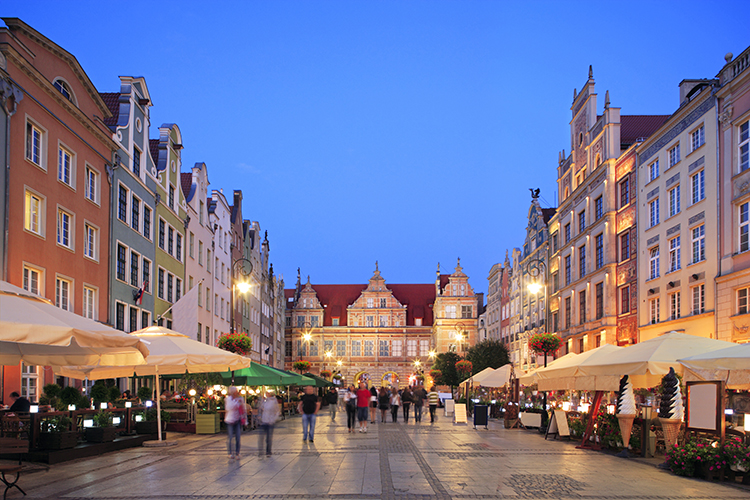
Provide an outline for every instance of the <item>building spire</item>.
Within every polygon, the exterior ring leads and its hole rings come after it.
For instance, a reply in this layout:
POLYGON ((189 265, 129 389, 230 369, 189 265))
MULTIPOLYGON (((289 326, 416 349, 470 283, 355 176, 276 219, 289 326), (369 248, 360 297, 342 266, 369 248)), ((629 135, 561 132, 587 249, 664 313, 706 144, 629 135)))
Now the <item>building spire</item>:
POLYGON ((589 73, 588 77, 590 80, 593 79, 593 68, 591 64, 589 67, 589 73))
POLYGON ((605 94, 605 102, 604 107, 605 109, 609 109, 610 105, 610 101, 609 90, 607 90, 605 94))

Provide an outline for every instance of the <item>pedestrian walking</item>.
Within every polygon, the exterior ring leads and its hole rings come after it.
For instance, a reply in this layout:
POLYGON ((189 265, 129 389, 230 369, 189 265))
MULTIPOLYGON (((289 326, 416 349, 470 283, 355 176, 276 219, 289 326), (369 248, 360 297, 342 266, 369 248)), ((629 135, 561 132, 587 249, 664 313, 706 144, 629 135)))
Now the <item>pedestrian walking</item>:
POLYGON ((262 456, 264 440, 266 445, 265 456, 272 456, 272 437, 274 427, 280 416, 280 407, 275 395, 269 389, 266 393, 258 408, 259 412, 260 427, 258 451, 259 456, 262 456))
POLYGON ((370 397, 370 408, 371 406, 370 415, 371 423, 376 423, 376 411, 378 407, 378 392, 373 385, 370 389, 371 396, 370 397))
POLYGON ((439 403, 439 395, 436 391, 435 386, 432 386, 430 391, 427 395, 429 406, 429 410, 431 421, 431 423, 434 423, 436 415, 435 415, 437 407, 439 403))
POLYGON ((401 404, 401 397, 396 387, 393 387, 391 391, 390 401, 390 405, 392 420, 395 424, 397 422, 398 412, 399 408, 401 404))
POLYGON ((413 401, 413 393, 408 385, 403 391, 401 395, 401 400, 403 412, 404 423, 408 423, 410 407, 413 401))
POLYGON ((317 412, 319 411, 321 404, 318 396, 313 393, 313 387, 308 385, 305 389, 305 393, 302 397, 298 405, 298 412, 302 414, 303 436, 303 441, 305 441, 314 442, 314 434, 317 412))
POLYGON ((367 389, 366 383, 361 382, 359 387, 360 387, 356 394, 357 406, 357 416, 359 423, 359 432, 367 433, 367 428, 368 410, 370 410, 370 405, 371 391, 367 389))
POLYGON ((386 423, 386 417, 390 404, 390 393, 386 388, 381 386, 378 396, 378 406, 381 412, 381 423, 386 423))
POLYGON ((426 399, 426 392, 421 384, 417 386, 417 387, 412 396, 413 400, 415 415, 415 422, 420 422, 421 424, 422 413, 425 397, 426 399))
MULTIPOLYGON (((350 385, 344 394, 343 398, 346 412, 347 414, 347 427, 349 433, 353 432, 357 411, 357 396, 356 391, 353 385, 350 385)), ((369 397, 368 402, 369 404, 369 397)))
POLYGON ((337 411, 338 401, 338 393, 336 388, 332 387, 327 395, 327 401, 329 405, 329 409, 332 421, 335 422, 336 415, 337 411))
POLYGON ((247 425, 247 417, 245 401, 235 386, 231 386, 228 392, 228 396, 225 401, 225 406, 226 412, 224 420, 227 427, 228 438, 227 445, 228 458, 233 459, 239 459, 241 448, 241 437, 242 427, 247 425), (232 445, 234 439, 234 448, 232 445))

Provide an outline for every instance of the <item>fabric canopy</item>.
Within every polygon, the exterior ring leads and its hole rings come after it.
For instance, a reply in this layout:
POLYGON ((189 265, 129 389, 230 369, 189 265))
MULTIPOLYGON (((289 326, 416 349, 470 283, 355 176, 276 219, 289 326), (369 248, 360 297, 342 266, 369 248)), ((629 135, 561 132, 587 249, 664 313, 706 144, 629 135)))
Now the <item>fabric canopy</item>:
MULTIPOLYGON (((334 384, 318 376, 311 373, 306 373, 302 375, 315 381, 315 387, 324 387, 333 386, 334 384)), ((309 385, 304 383, 298 385, 309 385)))
MULTIPOLYGON (((543 367, 539 367, 518 377, 520 384, 528 386, 538 383, 539 379, 538 372, 546 368, 543 367)), ((575 353, 569 353, 548 363, 548 367, 547 368, 551 368, 554 364, 578 355, 575 353)))
MULTIPOLYGON (((255 362, 252 362, 251 366, 238 370, 234 372, 234 384, 239 385, 258 386, 262 385, 269 386, 284 386, 297 384, 304 381, 305 377, 299 375, 289 374, 255 362)), ((222 378, 227 385, 232 383, 232 372, 228 371, 221 373, 222 378)), ((309 382, 314 383, 311 379, 309 382)))
POLYGON ((601 360, 623 349, 609 343, 595 349, 581 353, 575 356, 561 358, 550 365, 537 371, 539 390, 545 391, 556 390, 583 390, 610 391, 619 389, 619 376, 614 376, 610 374, 592 375, 583 371, 583 367, 588 363, 597 363, 601 360))
POLYGON ((729 389, 745 390, 750 389, 750 343, 744 344, 734 344, 725 348, 699 354, 678 360, 686 368, 685 375, 685 380, 719 380, 724 381, 729 389))
POLYGON ((490 373, 494 372, 494 369, 492 367, 488 367, 470 377, 463 382, 461 383, 472 384, 472 383, 476 384, 480 378, 481 377, 485 376, 490 373))
POLYGON ((124 364, 131 365, 145 364, 144 356, 149 354, 148 346, 138 338, 95 321, 72 313, 55 306, 48 300, 6 282, 0 281, 0 365, 16 365, 22 361, 31 365, 95 364, 120 365, 124 364))
POLYGON ((612 376, 621 377, 628 374, 634 387, 653 387, 659 384, 663 375, 667 374, 672 366, 678 374, 683 374, 683 367, 676 360, 703 353, 714 351, 735 345, 731 343, 677 332, 670 332, 631 346, 621 348, 591 362, 582 364, 580 371, 582 375, 595 376, 612 376))
POLYGON ((160 326, 152 326, 132 333, 132 336, 148 342, 149 352, 144 365, 124 366, 67 366, 55 367, 55 372, 60 375, 80 379, 101 379, 159 374, 172 374, 218 372, 241 369, 252 365, 250 359, 191 339, 181 334, 160 326))
POLYGON ((473 385, 476 385, 486 387, 503 387, 510 381, 513 370, 513 366, 511 364, 507 364, 496 369, 489 368, 489 372, 487 368, 468 380, 473 380, 473 385))

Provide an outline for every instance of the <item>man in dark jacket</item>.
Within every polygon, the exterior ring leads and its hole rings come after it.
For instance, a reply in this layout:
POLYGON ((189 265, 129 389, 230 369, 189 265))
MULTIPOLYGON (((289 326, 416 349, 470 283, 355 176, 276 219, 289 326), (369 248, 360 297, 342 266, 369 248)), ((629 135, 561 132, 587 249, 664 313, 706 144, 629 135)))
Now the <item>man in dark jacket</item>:
POLYGON ((336 415, 338 402, 338 393, 335 387, 331 387, 327 395, 327 401, 329 405, 330 414, 333 422, 335 422, 336 415))
POLYGON ((20 396, 18 392, 12 392, 9 397, 13 402, 9 410, 11 412, 29 412, 31 404, 27 398, 20 396))

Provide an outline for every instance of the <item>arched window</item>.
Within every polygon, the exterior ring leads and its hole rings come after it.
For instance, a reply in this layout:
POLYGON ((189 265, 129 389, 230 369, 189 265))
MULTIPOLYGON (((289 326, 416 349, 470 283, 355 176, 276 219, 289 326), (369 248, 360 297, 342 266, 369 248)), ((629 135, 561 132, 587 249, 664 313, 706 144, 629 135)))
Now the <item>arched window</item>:
POLYGON ((71 88, 69 84, 62 79, 58 78, 54 80, 53 85, 64 97, 75 104, 75 97, 71 88))

